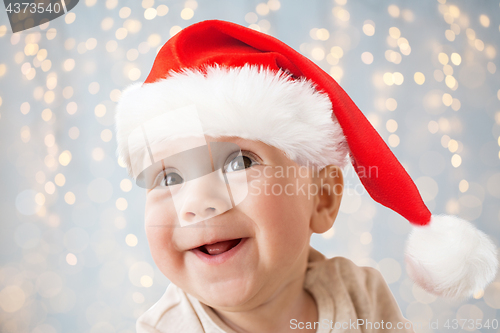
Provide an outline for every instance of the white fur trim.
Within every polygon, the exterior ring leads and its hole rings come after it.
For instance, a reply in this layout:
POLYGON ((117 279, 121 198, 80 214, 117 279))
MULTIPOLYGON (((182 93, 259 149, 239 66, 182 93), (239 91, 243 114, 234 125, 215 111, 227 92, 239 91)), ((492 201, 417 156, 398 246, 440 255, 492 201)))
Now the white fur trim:
MULTIPOLYGON (((280 149, 291 159, 301 165, 312 165, 321 167, 332 164, 342 167, 348 162, 347 156, 348 148, 341 128, 333 115, 331 103, 327 95, 316 90, 311 82, 306 80, 289 80, 288 75, 282 72, 278 73, 254 66, 246 66, 239 68, 209 67, 206 74, 193 70, 185 70, 179 73, 172 73, 168 78, 152 83, 142 85, 136 84, 125 90, 117 106, 116 117, 116 127, 118 146, 118 154, 126 164, 130 174, 132 174, 128 138, 134 129, 141 124, 168 111, 194 105, 198 113, 205 134, 216 137, 223 136, 235 136, 252 140, 257 140, 280 149)), ((174 138, 169 128, 165 128, 165 140, 174 138)), ((176 128, 175 132, 181 132, 189 136, 189 125, 184 132, 182 128, 176 128)))
POLYGON ((498 268, 497 250, 491 239, 469 222, 454 216, 442 215, 438 216, 432 216, 430 224, 423 226, 414 226, 407 243, 406 260, 408 274, 416 283, 429 292, 445 297, 460 299, 466 298, 483 289, 494 279, 498 268))

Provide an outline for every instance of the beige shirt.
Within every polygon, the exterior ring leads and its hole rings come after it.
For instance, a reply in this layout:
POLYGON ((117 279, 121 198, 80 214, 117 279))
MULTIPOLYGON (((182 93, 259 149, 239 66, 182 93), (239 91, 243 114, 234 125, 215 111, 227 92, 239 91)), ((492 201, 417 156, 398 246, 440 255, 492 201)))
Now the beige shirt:
MULTIPOLYGON (((315 326, 318 333, 363 332, 380 332, 388 330, 392 332, 414 332, 409 323, 403 316, 389 288, 379 271, 370 267, 359 267, 348 259, 341 257, 327 259, 319 252, 310 248, 304 288, 309 291, 314 298, 318 307, 319 319, 315 326)), ((196 333, 233 333, 234 331, 222 322, 212 309, 171 283, 162 298, 138 319, 136 328, 138 333, 177 333, 181 332, 196 333)), ((309 323, 301 323, 291 320, 290 325, 290 332, 296 331, 309 323)))

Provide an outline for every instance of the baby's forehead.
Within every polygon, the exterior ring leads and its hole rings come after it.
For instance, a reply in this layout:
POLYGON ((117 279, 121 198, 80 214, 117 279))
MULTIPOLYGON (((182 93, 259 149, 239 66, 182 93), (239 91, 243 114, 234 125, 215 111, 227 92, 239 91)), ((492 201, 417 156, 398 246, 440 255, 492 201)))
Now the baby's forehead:
POLYGON ((158 138, 150 142, 147 148, 151 153, 152 162, 158 162, 162 160, 177 160, 175 161, 207 159, 211 160, 215 158, 220 158, 230 153, 241 151, 239 143, 245 145, 245 142, 234 138, 224 137, 215 138, 210 136, 189 136, 165 139, 158 138))
POLYGON ((154 140, 150 143, 151 151, 155 159, 162 158, 167 156, 171 156, 194 148, 207 145, 207 142, 204 136, 188 136, 184 137, 172 138, 167 138, 154 140))
MULTIPOLYGON (((252 140, 234 136, 216 136, 205 135, 201 136, 189 136, 159 140, 151 146, 153 155, 169 156, 195 148, 203 146, 209 146, 210 143, 227 143, 228 146, 238 147, 245 150, 252 149, 268 149, 272 147, 260 141, 252 140)), ((217 145, 221 147, 223 145, 217 145)))

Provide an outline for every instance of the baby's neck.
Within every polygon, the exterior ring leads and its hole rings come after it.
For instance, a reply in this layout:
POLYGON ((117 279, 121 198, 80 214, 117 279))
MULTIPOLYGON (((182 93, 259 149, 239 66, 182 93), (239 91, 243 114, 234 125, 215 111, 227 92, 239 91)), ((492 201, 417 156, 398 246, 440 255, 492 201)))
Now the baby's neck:
MULTIPOLYGON (((303 288, 305 275, 298 279, 293 280, 279 291, 277 295, 265 303, 256 308, 246 311, 234 312, 222 311, 214 309, 218 316, 231 328, 239 333, 247 333, 260 332, 264 333, 271 332, 275 333, 286 332, 290 332, 291 328, 291 320, 294 319, 298 322, 309 322, 313 323, 318 321, 318 308, 311 294, 303 288)), ((314 332, 317 330, 306 330, 294 329, 294 332, 314 332)))

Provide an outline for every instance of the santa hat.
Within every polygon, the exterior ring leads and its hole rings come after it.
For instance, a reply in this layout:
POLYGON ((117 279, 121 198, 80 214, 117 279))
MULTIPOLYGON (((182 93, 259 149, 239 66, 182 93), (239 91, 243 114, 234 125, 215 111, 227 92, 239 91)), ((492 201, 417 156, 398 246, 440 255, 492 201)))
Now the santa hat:
MULTIPOLYGON (((182 30, 165 43, 157 55, 150 73, 144 84, 135 84, 124 91, 117 107, 116 126, 119 156, 126 163, 130 175, 137 176, 131 156, 138 146, 131 135, 138 125, 151 121, 167 112, 195 104, 204 133, 213 136, 234 136, 260 141, 279 148, 291 159, 300 164, 309 163, 320 167, 330 164, 343 166, 347 152, 365 188, 374 200, 400 214, 410 222, 413 228, 407 243, 406 259, 408 275, 426 291, 445 297, 458 298, 469 297, 482 289, 494 279, 498 265, 496 247, 489 237, 465 220, 452 216, 432 215, 424 203, 415 184, 381 137, 346 93, 333 78, 308 59, 280 41, 268 35, 228 22, 213 20, 196 23, 182 30), (371 175, 364 172, 371 167, 377 167, 378 173, 371 175)), ((172 126, 162 129, 162 137, 166 139, 186 135, 195 130, 186 122, 177 122, 172 118, 172 126)))

